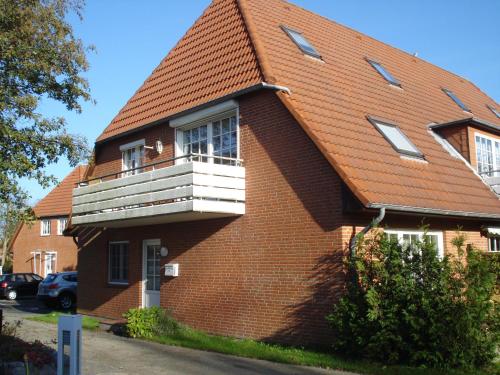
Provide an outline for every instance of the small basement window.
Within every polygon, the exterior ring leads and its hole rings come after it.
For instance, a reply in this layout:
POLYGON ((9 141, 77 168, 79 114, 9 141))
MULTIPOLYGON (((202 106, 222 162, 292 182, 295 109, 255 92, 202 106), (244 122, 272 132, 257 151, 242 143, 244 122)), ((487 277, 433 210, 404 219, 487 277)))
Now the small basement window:
POLYGON ((447 89, 443 88, 442 87, 443 92, 447 94, 462 110, 469 112, 471 112, 469 108, 451 91, 447 89))
POLYGON ((375 61, 368 59, 367 58, 368 63, 387 81, 392 85, 401 86, 401 83, 396 79, 379 63, 375 61))
POLYGON ((497 118, 500 118, 500 111, 493 107, 494 106, 488 105, 486 106, 494 113, 497 118))
POLYGON ((300 49, 302 52, 306 54, 317 58, 321 58, 321 56, 317 51, 311 44, 303 35, 303 34, 297 31, 288 28, 284 26, 281 26, 282 28, 292 40, 300 49))
POLYGON ((423 155, 417 148, 399 128, 395 125, 391 124, 371 118, 368 118, 369 120, 375 127, 392 146, 395 150, 401 154, 414 157, 423 158, 423 155))

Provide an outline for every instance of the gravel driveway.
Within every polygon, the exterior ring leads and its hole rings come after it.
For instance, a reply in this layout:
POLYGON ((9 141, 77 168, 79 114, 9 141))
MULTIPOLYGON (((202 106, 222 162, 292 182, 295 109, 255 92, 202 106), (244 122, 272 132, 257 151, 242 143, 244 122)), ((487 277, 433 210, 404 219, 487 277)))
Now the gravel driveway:
MULTIPOLYGON (((263 374, 276 375, 289 375, 293 374, 314 375, 324 374, 337 375, 346 375, 350 373, 345 372, 298 366, 287 365, 208 352, 164 345, 120 337, 101 331, 93 332, 84 330, 82 355, 83 365, 83 375, 120 375, 145 374, 156 375, 175 374, 198 375, 232 374, 251 375, 263 374)), ((4 309, 4 316, 7 321, 22 319, 22 325, 18 332, 20 337, 26 340, 33 340, 37 339, 50 346, 56 348, 57 326, 51 324, 36 322, 24 319, 27 316, 34 315, 45 311, 37 306, 36 302, 25 301, 21 307, 15 302, 1 300, 0 307, 4 309)))

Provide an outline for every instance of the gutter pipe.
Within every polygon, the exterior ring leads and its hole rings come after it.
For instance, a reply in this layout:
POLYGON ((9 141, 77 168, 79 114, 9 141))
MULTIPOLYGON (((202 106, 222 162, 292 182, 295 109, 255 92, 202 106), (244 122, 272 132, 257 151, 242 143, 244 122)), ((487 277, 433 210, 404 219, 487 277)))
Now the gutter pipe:
POLYGON ((350 259, 352 263, 356 254, 356 247, 358 242, 360 238, 366 234, 369 230, 376 226, 384 219, 385 215, 385 207, 381 207, 379 213, 379 215, 371 221, 371 223, 364 228, 357 234, 351 238, 349 246, 350 250, 350 259))

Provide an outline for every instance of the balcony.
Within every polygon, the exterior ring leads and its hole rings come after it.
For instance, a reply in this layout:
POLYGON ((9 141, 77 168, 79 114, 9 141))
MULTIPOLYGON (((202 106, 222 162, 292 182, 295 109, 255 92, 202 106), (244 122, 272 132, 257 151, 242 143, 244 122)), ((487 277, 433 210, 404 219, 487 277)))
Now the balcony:
POLYGON ((149 165, 81 182, 73 191, 72 214, 72 224, 76 226, 105 227, 123 227, 198 220, 244 215, 245 211, 245 169, 237 159, 199 155, 188 155, 149 165), (184 163, 160 167, 160 165, 173 164, 177 159, 184 163))

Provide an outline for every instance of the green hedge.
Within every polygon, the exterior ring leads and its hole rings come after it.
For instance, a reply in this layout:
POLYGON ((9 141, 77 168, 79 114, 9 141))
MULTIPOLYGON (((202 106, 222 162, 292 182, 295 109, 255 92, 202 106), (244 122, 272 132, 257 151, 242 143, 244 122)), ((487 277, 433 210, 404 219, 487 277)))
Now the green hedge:
POLYGON ((172 318, 168 312, 156 306, 148 308, 134 308, 127 311, 124 316, 127 320, 127 326, 126 324, 127 333, 130 337, 137 338, 151 338, 155 336, 168 335, 174 334, 179 328, 179 324, 172 318))
POLYGON ((369 239, 360 239, 355 257, 348 263, 349 271, 347 292, 327 318, 333 330, 333 346, 336 351, 352 356, 361 357, 389 364, 401 364, 445 368, 479 368, 489 364, 494 360, 499 340, 499 310, 494 298, 498 272, 498 258, 486 256, 469 246, 465 247, 465 237, 458 233, 453 243, 459 256, 439 258, 434 245, 426 237, 422 242, 409 246, 402 246, 397 242, 388 240, 380 231, 369 239))

